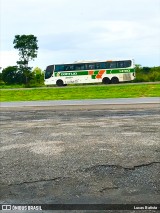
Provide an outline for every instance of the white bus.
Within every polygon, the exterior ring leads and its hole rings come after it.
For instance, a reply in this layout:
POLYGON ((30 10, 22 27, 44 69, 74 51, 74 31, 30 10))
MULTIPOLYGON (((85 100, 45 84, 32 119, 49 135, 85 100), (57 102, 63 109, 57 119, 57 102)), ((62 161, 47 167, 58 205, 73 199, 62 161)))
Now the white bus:
POLYGON ((119 60, 97 61, 78 61, 73 63, 59 64, 51 65, 47 66, 45 73, 45 85, 52 85, 63 86, 69 84, 99 83, 108 84, 113 83, 111 84, 116 84, 120 82, 131 81, 135 79, 135 67, 134 60, 132 59, 128 59, 124 60, 119 60))

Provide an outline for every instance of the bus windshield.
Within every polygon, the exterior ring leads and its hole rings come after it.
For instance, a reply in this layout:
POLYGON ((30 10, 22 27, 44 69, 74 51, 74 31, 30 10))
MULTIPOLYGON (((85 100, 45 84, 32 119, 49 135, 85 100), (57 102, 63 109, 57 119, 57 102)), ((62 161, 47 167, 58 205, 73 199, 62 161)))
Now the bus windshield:
POLYGON ((47 79, 51 77, 53 73, 54 69, 54 65, 51 65, 47 67, 45 73, 45 79, 47 79))

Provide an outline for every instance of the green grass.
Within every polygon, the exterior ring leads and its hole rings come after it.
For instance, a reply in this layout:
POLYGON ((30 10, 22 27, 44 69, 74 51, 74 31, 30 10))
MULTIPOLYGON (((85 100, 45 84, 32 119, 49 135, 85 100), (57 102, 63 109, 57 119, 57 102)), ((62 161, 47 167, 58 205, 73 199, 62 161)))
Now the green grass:
POLYGON ((66 100, 87 99, 96 99, 117 98, 124 98, 145 97, 159 97, 160 95, 160 84, 147 84, 143 85, 125 85, 109 86, 101 85, 91 86, 83 85, 85 86, 69 87, 56 88, 29 89, 25 89, 9 90, 1 89, 0 92, 0 99, 2 102, 7 101, 26 101, 47 100, 66 100))
POLYGON ((3 85, 1 82, 0 87, 0 89, 10 89, 21 88, 25 88, 25 85, 14 84, 12 85, 7 85, 3 83, 3 85))

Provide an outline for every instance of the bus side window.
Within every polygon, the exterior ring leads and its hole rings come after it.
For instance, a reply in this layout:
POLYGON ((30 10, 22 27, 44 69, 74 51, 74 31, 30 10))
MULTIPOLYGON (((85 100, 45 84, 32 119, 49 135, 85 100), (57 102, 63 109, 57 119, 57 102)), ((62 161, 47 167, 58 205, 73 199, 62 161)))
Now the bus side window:
POLYGON ((131 66, 131 60, 126 60, 128 61, 124 61, 124 67, 126 67, 126 68, 131 66))
POLYGON ((55 72, 58 72, 59 70, 59 65, 55 65, 55 72))
POLYGON ((66 71, 70 71, 71 70, 70 65, 65 65, 64 71, 65 70, 66 71))
POLYGON ((85 69, 85 64, 81 64, 81 65, 80 69, 83 70, 85 69))
POLYGON ((73 66, 73 70, 84 70, 85 68, 85 64, 76 64, 73 66))
POLYGON ((124 61, 120 61, 118 62, 117 63, 117 68, 124 68, 124 61))
POLYGON ((116 67, 116 62, 111 62, 110 64, 110 68, 116 68, 117 66, 116 67))
POLYGON ((106 63, 105 62, 101 62, 100 65, 100 69, 106 69, 106 63))
POLYGON ((95 64, 88 64, 88 69, 91 70, 95 69, 95 64))
POLYGON ((98 63, 95 64, 95 69, 100 69, 100 64, 98 63))
POLYGON ((106 69, 110 69, 110 66, 111 62, 106 62, 106 69))
POLYGON ((81 70, 81 64, 76 64, 75 66, 75 70, 81 70))
POLYGON ((65 69, 64 65, 55 65, 55 70, 56 72, 63 71, 64 71, 64 67, 65 69))
POLYGON ((88 64, 84 64, 84 70, 88 70, 88 64))
POLYGON ((72 65, 70 65, 70 69, 71 71, 74 70, 74 66, 72 65))

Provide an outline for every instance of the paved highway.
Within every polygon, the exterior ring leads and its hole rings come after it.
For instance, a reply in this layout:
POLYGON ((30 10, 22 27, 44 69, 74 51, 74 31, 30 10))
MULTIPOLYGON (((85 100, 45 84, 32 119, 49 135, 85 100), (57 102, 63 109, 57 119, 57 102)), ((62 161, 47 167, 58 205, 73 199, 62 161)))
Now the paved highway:
MULTIPOLYGON (((72 203, 77 203, 134 204, 158 204, 160 200, 159 192, 160 190, 159 173, 160 167, 160 146, 159 142, 160 122, 160 98, 129 98, 125 99, 115 99, 56 101, 13 102, 7 103, 1 103, 0 113, 1 119, 1 144, 0 155, 2 171, 0 181, 0 203, 5 204, 28 204, 35 203, 39 204, 72 203)), ((138 213, 138 211, 125 211, 127 213, 138 213)), ((54 211, 58 213, 63 213, 67 211, 54 211)), ((88 211, 79 211, 82 213, 88 213, 88 211)), ((123 211, 117 211, 117 213, 122 213, 123 211)), ((113 213, 115 211, 109 211, 109 213, 113 213)), ((153 213, 157 211, 149 211, 153 213)))
POLYGON ((1 102, 1 104, 0 106, 5 108, 8 107, 38 107, 43 106, 41 107, 56 106, 84 106, 103 105, 126 105, 151 104, 160 104, 160 97, 153 97, 149 98, 123 98, 107 99, 103 99, 85 100, 67 100, 41 101, 29 101, 11 102, 1 102))

